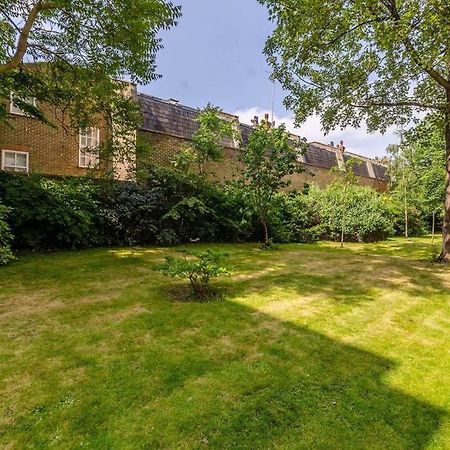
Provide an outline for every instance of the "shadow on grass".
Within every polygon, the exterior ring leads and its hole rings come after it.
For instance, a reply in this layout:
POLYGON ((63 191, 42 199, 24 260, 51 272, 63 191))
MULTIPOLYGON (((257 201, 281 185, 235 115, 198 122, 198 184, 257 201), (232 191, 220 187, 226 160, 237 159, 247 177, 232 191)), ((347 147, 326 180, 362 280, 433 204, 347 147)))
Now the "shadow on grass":
MULTIPOLYGON (((273 285, 308 293, 324 293, 333 300, 356 303, 370 300, 373 291, 361 282, 352 280, 344 266, 332 276, 302 272, 316 257, 313 249, 298 263, 293 258, 302 256, 274 252, 269 259, 248 257, 247 252, 235 252, 236 265, 246 271, 243 278, 219 283, 229 292, 228 300, 204 304, 168 301, 162 276, 153 273, 145 250, 136 250, 111 262, 110 255, 92 252, 89 260, 71 260, 69 266, 79 269, 66 274, 58 268, 53 275, 43 274, 55 289, 67 289, 67 285, 87 285, 86 290, 92 289, 92 268, 105 269, 100 275, 100 283, 116 280, 114 301, 102 304, 76 303, 73 309, 49 310, 47 315, 26 321, 18 314, 0 325, 0 344, 20 327, 37 328, 38 332, 10 342, 0 358, 0 444, 19 448, 56 446, 60 448, 71 448, 83 445, 92 448, 264 448, 422 449, 428 445, 444 419, 445 411, 390 386, 384 381, 396 365, 391 360, 340 342, 310 329, 279 320, 257 310, 232 301, 233 297, 264 290, 273 285), (123 285, 121 278, 131 279, 132 283, 123 285), (67 277, 54 284, 58 275, 67 277)), ((359 276, 372 276, 374 285, 426 293, 441 288, 440 281, 428 272, 429 284, 418 278, 424 266, 406 264, 395 267, 384 258, 375 257, 358 271, 359 276)), ((27 280, 27 270, 38 271, 40 264, 23 269, 24 289, 36 286, 27 280)), ((322 266, 324 270, 339 259, 335 257, 322 266)))
POLYGON ((107 314, 102 324, 102 311, 89 305, 78 306, 78 316, 71 318, 70 330, 62 325, 68 316, 53 312, 53 320, 62 324, 24 344, 22 340, 19 361, 9 361, 7 369, 0 360, 1 386, 21 369, 31 378, 30 385, 20 388, 31 397, 31 406, 22 410, 21 401, 2 398, 2 415, 9 411, 8 419, 0 422, 0 444, 15 442, 19 448, 53 445, 56 438, 59 448, 77 447, 81 442, 91 448, 197 448, 207 445, 212 448, 349 448, 421 449, 426 447, 444 417, 444 411, 393 388, 384 382, 384 378, 396 365, 390 360, 339 342, 309 329, 280 321, 258 311, 230 301, 205 304, 167 302, 166 298, 140 295, 121 307, 125 309, 135 308, 133 301, 144 307, 137 314, 112 321, 107 314), (40 363, 29 369, 22 358, 40 359, 40 363), (96 325, 93 330, 90 320, 95 317, 96 325), (83 375, 71 378, 74 371, 83 375))

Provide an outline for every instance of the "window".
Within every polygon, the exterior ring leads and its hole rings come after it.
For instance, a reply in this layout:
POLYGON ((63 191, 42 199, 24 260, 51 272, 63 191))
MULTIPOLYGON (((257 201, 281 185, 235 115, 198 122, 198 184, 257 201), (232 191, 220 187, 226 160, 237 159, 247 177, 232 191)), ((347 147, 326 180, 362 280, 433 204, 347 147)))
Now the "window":
MULTIPOLYGON (((12 114, 25 116, 28 115, 27 113, 22 110, 14 104, 14 95, 11 95, 10 100, 10 113, 12 114)), ((27 97, 25 98, 21 98, 21 100, 34 106, 36 106, 36 99, 33 97, 27 97)))
POLYGON ((88 128, 88 129, 80 131, 79 138, 79 145, 80 149, 79 154, 79 166, 85 168, 97 168, 99 163, 99 154, 98 150, 100 133, 98 128, 88 128))
POLYGON ((3 150, 2 153, 2 169, 5 170, 17 172, 22 172, 27 173, 29 169, 29 154, 30 153, 26 152, 3 150))

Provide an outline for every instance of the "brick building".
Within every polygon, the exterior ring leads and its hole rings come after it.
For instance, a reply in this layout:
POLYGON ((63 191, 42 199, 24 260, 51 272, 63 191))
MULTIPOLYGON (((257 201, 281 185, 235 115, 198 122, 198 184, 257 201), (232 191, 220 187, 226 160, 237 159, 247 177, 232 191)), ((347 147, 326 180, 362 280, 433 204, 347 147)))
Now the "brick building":
MULTIPOLYGON (((168 166, 178 150, 190 147, 190 142, 198 126, 196 120, 197 110, 180 104, 174 99, 165 100, 142 94, 137 94, 143 116, 143 124, 138 134, 152 147, 151 159, 158 164, 168 166)), ((386 190, 389 180, 385 166, 368 158, 345 151, 343 143, 336 146, 332 144, 328 145, 312 141, 308 146, 306 153, 301 157, 305 170, 302 174, 296 174, 291 177, 292 187, 301 189, 305 183, 316 183, 322 186, 329 184, 334 178, 333 169, 343 168, 345 162, 352 158, 361 162, 354 165, 353 170, 361 185, 368 185, 380 190, 386 190)), ((228 139, 223 142, 225 157, 220 163, 212 163, 210 169, 218 180, 229 180, 237 175, 239 164, 237 160, 238 143, 228 139)), ((249 137, 253 126, 240 123, 237 116, 223 113, 223 119, 236 122, 245 145, 249 137)), ((293 140, 300 139, 297 135, 290 135, 293 140)))
MULTIPOLYGON (((126 168, 122 162, 102 159, 95 151, 95 147, 108 139, 108 130, 103 125, 83 131, 73 130, 60 126, 52 128, 26 115, 14 105, 13 99, 9 104, 12 126, 0 122, 1 169, 19 172, 32 172, 56 175, 82 175, 90 172, 101 174, 113 170, 117 178, 122 179, 127 176, 126 168)), ((136 134, 151 146, 150 160, 156 164, 169 166, 177 152, 190 146, 191 140, 198 127, 196 119, 198 110, 180 104, 174 99, 164 100, 155 97, 137 93, 135 86, 130 86, 128 94, 136 97, 141 107, 144 122, 136 134)), ((381 190, 386 190, 388 182, 386 167, 363 156, 351 154, 344 149, 343 144, 337 146, 314 142, 309 144, 307 151, 301 158, 306 170, 301 174, 293 175, 291 179, 293 188, 302 188, 304 184, 314 182, 322 186, 330 183, 334 177, 331 168, 343 168, 343 163, 351 157, 360 160, 360 164, 355 165, 354 171, 362 185, 369 185, 381 190)), ((218 180, 225 181, 237 176, 239 165, 237 159, 238 143, 230 139, 225 139, 223 143, 225 156, 221 162, 210 164, 209 170, 218 180)), ((245 145, 253 126, 240 123, 238 117, 227 113, 221 113, 224 119, 233 122, 238 129, 245 145)), ((51 120, 56 122, 58 112, 48 105, 40 105, 51 120)), ((292 140, 300 139, 292 134, 292 140)))

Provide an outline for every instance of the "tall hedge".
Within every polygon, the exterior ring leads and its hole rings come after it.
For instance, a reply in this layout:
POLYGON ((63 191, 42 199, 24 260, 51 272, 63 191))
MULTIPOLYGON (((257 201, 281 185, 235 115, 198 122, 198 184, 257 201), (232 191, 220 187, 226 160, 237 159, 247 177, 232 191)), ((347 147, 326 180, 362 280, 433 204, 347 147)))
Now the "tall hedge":
MULTIPOLYGON (((118 182, 85 178, 52 178, 36 175, 29 176, 0 172, 0 198, 10 212, 6 221, 14 235, 13 247, 17 249, 48 250, 60 248, 79 248, 96 246, 161 244, 166 245, 191 242, 228 242, 261 240, 260 228, 243 188, 231 183, 224 186, 206 181, 204 178, 149 166, 144 177, 138 182, 118 182)), ((322 190, 314 186, 307 192, 278 193, 272 210, 269 224, 274 240, 280 242, 309 242, 321 239, 337 239, 341 229, 342 191, 336 183, 322 190)), ((395 216, 387 199, 370 188, 351 186, 348 191, 345 232, 346 240, 367 242, 386 238, 391 234, 395 216)), ((1 217, 5 225, 5 209, 1 217)))

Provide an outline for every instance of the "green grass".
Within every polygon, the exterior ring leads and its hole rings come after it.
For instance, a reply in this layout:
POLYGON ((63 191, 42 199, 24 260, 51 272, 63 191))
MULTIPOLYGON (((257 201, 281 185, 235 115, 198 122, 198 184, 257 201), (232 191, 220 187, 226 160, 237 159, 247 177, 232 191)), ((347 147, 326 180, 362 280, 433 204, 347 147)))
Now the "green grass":
POLYGON ((217 282, 224 298, 210 303, 174 301, 172 293, 184 282, 167 279, 150 268, 171 250, 158 248, 104 249, 26 256, 0 271, 0 448, 82 448, 191 448, 418 449, 423 448, 450 449, 450 268, 427 262, 431 247, 428 237, 409 241, 398 239, 375 245, 348 244, 342 251, 336 244, 284 245, 274 251, 260 251, 256 245, 216 245, 229 253, 234 274, 217 282))

